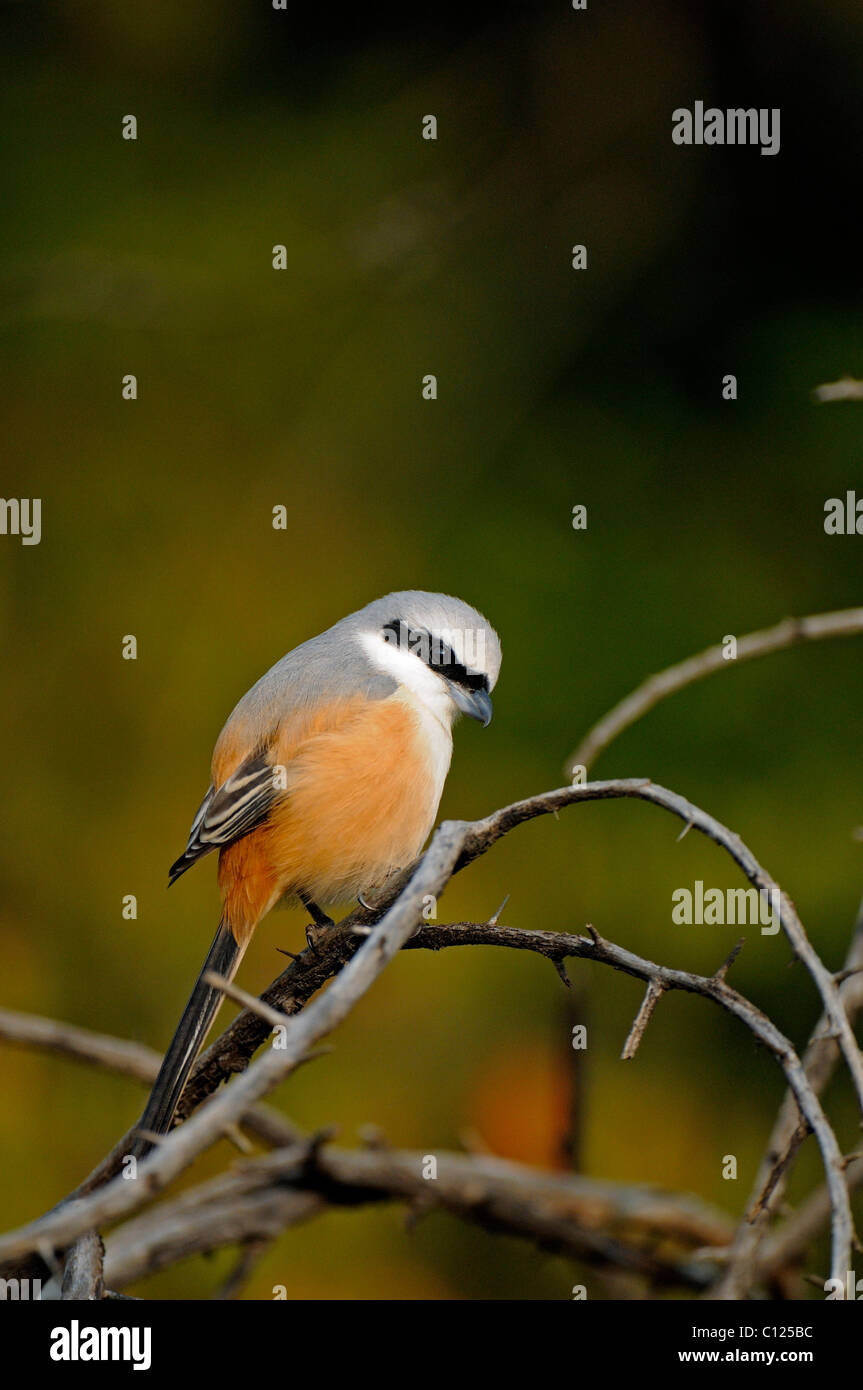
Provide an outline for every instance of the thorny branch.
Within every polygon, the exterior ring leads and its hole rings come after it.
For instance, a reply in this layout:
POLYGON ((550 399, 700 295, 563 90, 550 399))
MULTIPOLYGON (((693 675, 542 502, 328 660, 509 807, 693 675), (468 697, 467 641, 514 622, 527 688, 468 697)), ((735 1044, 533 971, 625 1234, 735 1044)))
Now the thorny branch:
MULTIPOLYGON (((335 1200, 340 1205, 399 1200, 414 1217, 436 1207, 457 1213, 465 1219, 580 1257, 585 1263, 610 1264, 648 1274, 653 1281, 704 1287, 711 1265, 689 1258, 696 1249, 725 1246, 733 1233, 728 1218, 690 1196, 637 1184, 624 1184, 546 1172, 483 1155, 436 1154, 439 1180, 432 1189, 422 1176, 423 1155, 394 1151, 370 1135, 367 1155, 307 1141, 276 1111, 269 1112, 266 1140, 283 1155, 305 1153, 305 1164, 293 1174, 288 1194, 286 1164, 273 1171, 242 1166, 231 1175, 204 1184, 122 1226, 109 1240, 107 1273, 111 1287, 120 1287, 185 1257, 238 1242, 251 1249, 268 1242, 284 1230, 328 1210, 335 1200), (686 1254, 684 1259, 646 1257, 644 1247, 674 1241, 686 1254), (494 1222, 486 1221, 486 1202, 495 1198, 494 1222), (512 1194, 518 1197, 518 1208, 511 1220, 507 1215, 512 1194), (596 1233, 604 1232, 612 1238, 603 1244, 596 1233), (258 1173, 253 1184, 245 1174, 258 1173)), ((149 1082, 155 1077, 159 1060, 150 1050, 75 1028, 71 1048, 66 1024, 53 1029, 27 1015, 1 1011, 0 1037, 63 1054, 149 1082)), ((440 946, 415 937, 411 944, 440 946)))
MULTIPOLYGON (((787 1093, 779 1110, 747 1207, 746 1216, 735 1235, 724 1276, 710 1296, 719 1299, 740 1299, 745 1297, 756 1281, 758 1273, 757 1251, 767 1231, 771 1214, 777 1210, 784 1196, 791 1164, 807 1134, 792 1093, 787 1093)), ((821 1095, 834 1071, 840 1055, 835 1039, 830 1036, 826 1017, 823 1013, 815 1027, 803 1058, 804 1070, 816 1094, 821 1095)), ((863 903, 861 903, 852 939, 840 977, 839 990, 849 1021, 853 1022, 863 1005, 863 903)))
POLYGON ((748 634, 736 640, 736 657, 730 660, 725 645, 715 645, 647 679, 609 711, 586 735, 568 761, 567 766, 570 777, 578 766, 589 768, 613 740, 667 697, 717 671, 728 670, 744 661, 810 641, 863 634, 863 607, 798 618, 789 618, 768 629, 748 634))
POLYGON ((642 1186, 604 1183, 576 1176, 549 1173, 486 1156, 395 1151, 387 1148, 343 1149, 309 1139, 242 1165, 124 1225, 108 1242, 105 1277, 119 1289, 180 1259, 230 1244, 271 1238, 333 1207, 399 1201, 413 1221, 435 1210, 447 1211, 487 1230, 527 1238, 539 1247, 601 1268, 610 1266, 642 1275, 651 1283, 702 1289, 714 1275, 703 1248, 726 1242, 731 1230, 726 1219, 690 1198, 642 1186), (436 1179, 430 1183, 422 1173, 431 1158, 436 1164, 436 1179), (683 1252, 668 1254, 672 1240, 683 1252))
MULTIPOLYGON (((855 1240, 848 1193, 863 1180, 863 1161, 845 1159, 817 1098, 841 1053, 863 1109, 863 1061, 850 1022, 862 999, 856 938, 841 976, 833 977, 812 947, 793 905, 736 834, 677 794, 643 779, 620 779, 572 786, 514 803, 475 823, 449 822, 439 828, 423 858, 396 877, 373 908, 360 907, 287 968, 257 1002, 250 1002, 198 1062, 184 1096, 179 1125, 140 1165, 135 1183, 115 1178, 130 1138, 125 1137, 70 1197, 40 1219, 0 1239, 0 1255, 8 1265, 65 1251, 64 1297, 100 1297, 105 1283, 98 1230, 140 1210, 223 1135, 235 1135, 240 1124, 276 1151, 130 1221, 111 1236, 106 1265, 108 1282, 123 1283, 186 1253, 237 1240, 256 1249, 283 1228, 316 1214, 342 1183, 339 1200, 404 1200, 413 1210, 428 1207, 428 1185, 417 1172, 418 1156, 334 1150, 319 1136, 305 1141, 282 1117, 258 1102, 309 1056, 309 1049, 342 1021, 400 948, 432 949, 469 944, 506 946, 545 955, 565 981, 565 959, 589 958, 645 981, 647 990, 622 1052, 632 1058, 664 993, 679 989, 707 997, 741 1020, 777 1058, 789 1086, 746 1217, 728 1248, 725 1280, 706 1276, 708 1249, 727 1242, 727 1227, 694 1258, 664 1260, 627 1242, 551 1218, 548 1227, 533 1204, 548 1175, 520 1172, 518 1200, 501 1188, 501 1160, 488 1160, 482 1174, 478 1157, 444 1156, 452 1183, 435 1189, 437 1204, 492 1229, 510 1231, 590 1262, 635 1270, 655 1283, 712 1284, 709 1296, 741 1296, 800 1257, 828 1218, 832 1229, 831 1276, 843 1280, 855 1240), (425 896, 439 896, 449 879, 519 824, 578 802, 624 797, 641 799, 663 807, 723 847, 757 889, 778 894, 780 922, 795 954, 804 962, 823 1001, 823 1014, 802 1064, 791 1043, 759 1009, 727 984, 725 976, 739 948, 708 978, 648 962, 605 940, 591 928, 589 937, 512 929, 497 922, 419 925, 425 896), (827 1184, 766 1241, 760 1241, 801 1141, 811 1128, 821 1150, 827 1184), (285 1022, 283 1046, 249 1062, 277 1020, 285 1022), (479 1205, 465 1201, 465 1164, 485 1195, 479 1205)), ((156 1069, 155 1053, 65 1025, 0 1011, 0 1038, 75 1056, 149 1081, 156 1069)), ((586 766, 623 730, 668 695, 728 664, 722 647, 714 647, 645 682, 588 734, 571 761, 586 766)), ((806 641, 863 632, 863 608, 793 620, 737 641, 738 661, 806 641)), ((566 1200, 577 1202, 578 1177, 566 1176, 566 1200)))

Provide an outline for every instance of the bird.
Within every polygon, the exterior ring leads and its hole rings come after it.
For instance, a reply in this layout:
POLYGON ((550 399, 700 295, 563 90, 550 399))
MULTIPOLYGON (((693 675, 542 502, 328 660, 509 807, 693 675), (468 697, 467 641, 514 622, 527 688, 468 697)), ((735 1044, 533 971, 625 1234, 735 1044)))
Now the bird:
POLYGON ((141 1158, 170 1130, 185 1084, 224 995, 206 979, 210 973, 232 980, 258 923, 278 903, 301 902, 318 930, 334 925, 322 907, 371 894, 420 853, 435 821, 453 750, 452 724, 463 713, 487 727, 492 715, 491 694, 501 669, 500 637, 480 612, 457 597, 410 589, 380 597, 287 653, 246 692, 227 719, 213 751, 210 786, 193 820, 185 850, 169 870, 169 886, 206 855, 218 851, 218 880, 223 906, 218 928, 135 1131, 132 1153, 141 1158))

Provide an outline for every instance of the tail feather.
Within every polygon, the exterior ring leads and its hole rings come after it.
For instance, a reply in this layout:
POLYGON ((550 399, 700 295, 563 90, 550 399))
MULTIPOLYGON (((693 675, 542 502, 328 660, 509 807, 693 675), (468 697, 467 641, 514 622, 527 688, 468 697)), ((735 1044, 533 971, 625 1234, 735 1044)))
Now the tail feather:
POLYGON ((163 1061, 146 1106, 137 1127, 139 1133, 132 1147, 132 1153, 141 1158, 154 1146, 141 1131, 159 1135, 168 1133, 187 1079, 223 998, 222 991, 207 984, 204 978, 207 973, 214 972, 228 979, 233 978, 246 947, 238 942, 225 918, 223 917, 178 1026, 163 1061))

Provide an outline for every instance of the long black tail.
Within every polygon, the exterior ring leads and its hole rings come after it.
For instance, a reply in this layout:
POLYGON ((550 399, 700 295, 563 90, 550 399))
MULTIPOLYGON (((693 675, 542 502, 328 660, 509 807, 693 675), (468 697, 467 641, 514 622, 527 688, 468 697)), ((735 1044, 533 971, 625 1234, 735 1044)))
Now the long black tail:
POLYGON ((222 991, 205 983, 204 976, 211 971, 231 980, 239 965, 245 948, 238 943, 227 923, 223 917, 174 1036, 166 1053, 143 1114, 137 1126, 139 1133, 132 1146, 132 1154, 142 1158, 153 1146, 146 1134, 165 1135, 170 1129, 185 1083, 223 998, 222 991))

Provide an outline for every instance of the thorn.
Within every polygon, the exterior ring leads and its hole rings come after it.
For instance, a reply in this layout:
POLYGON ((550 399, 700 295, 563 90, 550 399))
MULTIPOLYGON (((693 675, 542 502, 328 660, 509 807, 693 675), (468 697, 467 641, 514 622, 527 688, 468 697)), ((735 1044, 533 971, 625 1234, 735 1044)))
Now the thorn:
POLYGON ((314 1158, 323 1146, 336 1138, 340 1130, 340 1125, 333 1124, 322 1128, 309 1135, 307 1143, 307 1150, 309 1158, 314 1158))
POLYGON ((351 935, 359 937, 367 937, 371 935, 374 929, 372 925, 356 924, 351 928, 351 935))
POLYGON ((586 928, 594 944, 598 946, 602 945, 602 938, 599 933, 591 923, 586 924, 586 928))
POLYGON ((676 838, 676 842, 679 843, 688 833, 692 827, 694 821, 689 820, 676 838))
POLYGON ((476 1155, 489 1156, 494 1151, 487 1145, 480 1132, 473 1128, 469 1127, 458 1131, 458 1140, 465 1152, 476 1155))
POLYGON ((415 1230, 420 1220, 428 1214, 436 1204, 430 1196, 423 1194, 416 1197, 407 1204, 404 1214, 404 1228, 409 1234, 415 1230))
POLYGON ((838 985, 842 983, 849 978, 863 971, 863 965, 845 969, 834 975, 834 982, 838 985))
POLYGON ((373 1150, 387 1150, 391 1147, 386 1138, 382 1129, 375 1124, 365 1124, 359 1128, 358 1134, 361 1144, 366 1148, 373 1150))
POLYGON ((488 920, 486 925, 494 927, 498 925, 500 917, 510 898, 509 892, 504 898, 497 910, 488 920))
POLYGON ((284 948, 275 947, 278 952, 286 956, 295 961, 300 959, 299 955, 284 948))
POLYGON ((557 974, 567 988, 571 988, 571 982, 568 976, 565 965, 565 958, 559 957, 550 957, 557 974))
POLYGON ((620 1056, 620 1060, 625 1061, 632 1060, 637 1052, 648 1024, 652 1018, 657 1005, 666 991, 664 986, 655 979, 651 978, 648 982, 643 999, 623 1046, 620 1056))
POLYGON ((717 981, 724 981, 727 973, 736 960, 745 943, 745 937, 741 937, 731 951, 726 959, 720 966, 714 974, 713 979, 717 981))
POLYGON ((804 1282, 808 1283, 817 1288, 823 1293, 825 1289, 826 1279, 812 1274, 804 1274, 802 1278, 804 1282))
POLYGON ((254 1146, 242 1132, 238 1125, 235 1123, 226 1127, 223 1132, 223 1136, 237 1148, 242 1153, 248 1156, 255 1152, 254 1146))

